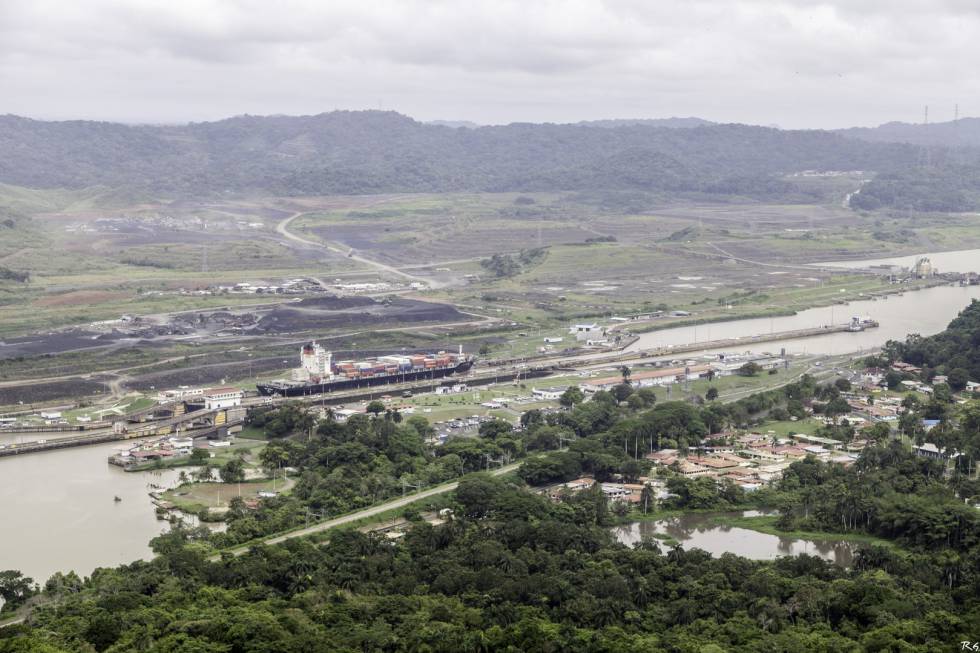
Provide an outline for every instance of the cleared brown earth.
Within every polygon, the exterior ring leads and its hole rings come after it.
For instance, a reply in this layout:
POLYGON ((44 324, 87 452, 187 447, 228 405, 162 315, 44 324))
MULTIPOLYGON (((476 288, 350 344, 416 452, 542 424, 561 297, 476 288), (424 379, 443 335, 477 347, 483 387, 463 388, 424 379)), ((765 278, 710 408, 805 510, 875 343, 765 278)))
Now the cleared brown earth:
POLYGON ((0 340, 0 360, 41 355, 56 354, 68 351, 105 347, 114 344, 119 338, 115 337, 110 334, 97 334, 93 332, 82 330, 70 330, 62 332, 43 334, 0 340))
POLYGON ((76 398, 109 393, 108 385, 100 382, 77 378, 62 381, 29 385, 0 387, 0 406, 12 406, 21 403, 28 404, 45 402, 65 398, 76 398))
POLYGON ((208 365, 144 374, 127 381, 122 384, 126 389, 146 392, 176 387, 181 385, 198 386, 215 385, 235 379, 249 378, 251 376, 265 375, 270 372, 296 367, 296 358, 274 356, 239 362, 208 365))
POLYGON ((346 327, 359 327, 379 325, 464 321, 471 319, 451 305, 399 298, 381 302, 366 298, 314 298, 274 309, 261 318, 256 328, 258 332, 281 334, 346 327))
POLYGON ((38 306, 50 307, 61 306, 70 306, 92 304, 123 299, 131 297, 131 293, 105 291, 83 290, 69 292, 46 296, 39 299, 34 302, 38 306))

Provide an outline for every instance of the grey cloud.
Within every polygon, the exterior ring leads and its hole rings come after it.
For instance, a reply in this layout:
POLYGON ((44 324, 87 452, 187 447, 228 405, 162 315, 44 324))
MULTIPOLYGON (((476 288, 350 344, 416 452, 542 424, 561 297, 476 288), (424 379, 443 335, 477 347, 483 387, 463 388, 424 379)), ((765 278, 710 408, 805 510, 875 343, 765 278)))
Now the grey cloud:
POLYGON ((310 113, 337 108, 393 108, 423 119, 452 118, 491 122, 698 115, 712 119, 803 126, 870 124, 920 115, 922 104, 965 104, 979 89, 972 62, 980 57, 980 4, 966 0, 839 0, 815 3, 808 0, 576 0, 560 1, 473 0, 465 3, 442 0, 287 0, 280 2, 249 0, 116 0, 0 2, 0 111, 52 118, 82 117, 150 121, 209 119, 240 113, 310 113))

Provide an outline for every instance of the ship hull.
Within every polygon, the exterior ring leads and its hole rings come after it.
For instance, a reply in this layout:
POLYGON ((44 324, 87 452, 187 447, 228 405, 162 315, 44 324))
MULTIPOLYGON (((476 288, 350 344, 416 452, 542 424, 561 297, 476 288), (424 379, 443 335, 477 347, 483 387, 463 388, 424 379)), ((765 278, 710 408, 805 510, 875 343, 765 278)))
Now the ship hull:
POLYGON ((455 366, 428 370, 420 370, 381 376, 377 376, 352 379, 338 379, 321 383, 314 383, 295 385, 257 384, 257 390, 261 396, 280 397, 299 397, 333 393, 333 392, 401 383, 423 380, 434 380, 466 372, 473 366, 473 361, 464 361, 455 366))

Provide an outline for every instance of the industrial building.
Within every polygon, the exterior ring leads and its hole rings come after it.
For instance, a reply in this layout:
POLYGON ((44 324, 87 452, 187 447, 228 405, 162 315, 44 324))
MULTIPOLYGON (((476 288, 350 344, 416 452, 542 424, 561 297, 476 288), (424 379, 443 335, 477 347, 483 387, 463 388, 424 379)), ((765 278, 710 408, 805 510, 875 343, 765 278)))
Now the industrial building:
POLYGON ((241 405, 244 396, 244 392, 237 388, 213 388, 204 391, 205 410, 217 410, 241 405))

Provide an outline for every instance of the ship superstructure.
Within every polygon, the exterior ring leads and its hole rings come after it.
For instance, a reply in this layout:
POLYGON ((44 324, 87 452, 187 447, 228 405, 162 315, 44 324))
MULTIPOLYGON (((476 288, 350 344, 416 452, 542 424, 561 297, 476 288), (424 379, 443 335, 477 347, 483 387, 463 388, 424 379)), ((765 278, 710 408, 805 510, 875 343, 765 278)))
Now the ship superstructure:
POLYGON ((314 341, 303 346, 300 352, 300 367, 293 370, 292 377, 294 381, 305 382, 318 382, 333 379, 332 360, 332 353, 314 341))

